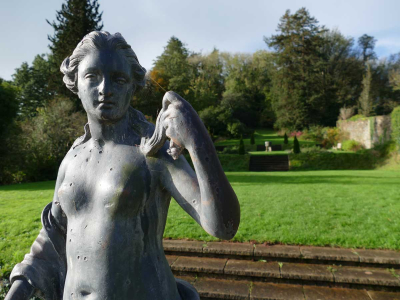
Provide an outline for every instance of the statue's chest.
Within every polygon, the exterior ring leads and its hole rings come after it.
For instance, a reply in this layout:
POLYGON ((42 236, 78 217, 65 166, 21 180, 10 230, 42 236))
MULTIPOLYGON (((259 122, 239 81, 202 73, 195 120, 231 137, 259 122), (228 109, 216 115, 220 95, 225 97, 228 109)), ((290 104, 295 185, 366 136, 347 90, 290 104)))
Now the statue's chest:
POLYGON ((137 214, 144 205, 149 196, 152 177, 148 167, 144 156, 140 153, 136 147, 123 146, 115 147, 111 149, 83 149, 72 154, 72 158, 68 164, 65 177, 58 191, 58 195, 60 203, 67 217, 76 216, 82 214, 100 214, 107 213, 113 216, 124 216, 131 217, 137 214))

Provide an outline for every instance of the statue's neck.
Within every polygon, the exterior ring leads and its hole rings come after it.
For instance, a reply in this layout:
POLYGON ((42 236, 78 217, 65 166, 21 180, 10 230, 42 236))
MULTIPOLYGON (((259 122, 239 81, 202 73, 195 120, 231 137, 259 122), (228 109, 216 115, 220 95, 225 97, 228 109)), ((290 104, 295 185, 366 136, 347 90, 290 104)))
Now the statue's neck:
POLYGON ((109 141, 118 143, 123 141, 126 135, 127 131, 129 127, 129 114, 125 114, 123 118, 115 122, 107 122, 99 120, 88 115, 88 120, 91 136, 94 141, 102 141, 107 142, 109 141))

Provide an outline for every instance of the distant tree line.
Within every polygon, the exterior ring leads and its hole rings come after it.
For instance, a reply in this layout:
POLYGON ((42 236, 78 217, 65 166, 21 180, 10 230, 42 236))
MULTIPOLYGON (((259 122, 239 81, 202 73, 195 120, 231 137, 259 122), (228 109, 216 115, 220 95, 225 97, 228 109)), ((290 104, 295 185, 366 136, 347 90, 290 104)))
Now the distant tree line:
MULTIPOLYGON (((297 130, 316 125, 334 126, 339 116, 346 118, 354 113, 369 115, 389 114, 400 102, 400 53, 380 60, 374 51, 376 40, 365 33, 355 42, 354 38, 344 36, 337 30, 330 30, 321 25, 304 7, 292 14, 289 9, 281 18, 275 35, 264 37, 267 49, 253 53, 227 53, 214 49, 209 53, 198 53, 192 51, 175 36, 170 38, 161 55, 156 58, 153 68, 148 70, 146 87, 132 98, 132 105, 154 121, 161 106, 162 98, 166 90, 173 90, 189 101, 199 114, 212 136, 239 136, 251 132, 258 127, 266 127, 289 130, 297 130)), ((0 133, 3 141, 0 145, 0 183, 54 179, 60 162, 76 137, 82 134, 85 117, 79 98, 65 88, 59 68, 64 58, 71 54, 79 41, 89 32, 103 29, 102 17, 97 0, 66 0, 56 15, 56 21, 47 21, 54 30, 54 35, 48 35, 50 54, 38 54, 31 64, 24 62, 15 72, 11 81, 0 80, 0 133)))
POLYGON ((142 93, 135 96, 133 103, 136 107, 154 118, 161 105, 160 101, 164 90, 174 90, 187 99, 199 113, 211 134, 239 136, 258 127, 275 127, 279 129, 298 130, 314 125, 335 126, 342 108, 346 108, 367 116, 374 115, 389 114, 400 102, 400 67, 400 54, 379 61, 374 50, 376 40, 371 36, 365 34, 359 38, 357 44, 352 37, 345 37, 337 30, 330 30, 319 24, 304 7, 293 14, 288 10, 281 18, 276 35, 263 38, 271 51, 259 51, 252 54, 242 54, 222 53, 215 48, 210 54, 191 52, 176 36, 170 39, 162 54, 155 61, 154 66, 149 72, 149 81, 142 93))

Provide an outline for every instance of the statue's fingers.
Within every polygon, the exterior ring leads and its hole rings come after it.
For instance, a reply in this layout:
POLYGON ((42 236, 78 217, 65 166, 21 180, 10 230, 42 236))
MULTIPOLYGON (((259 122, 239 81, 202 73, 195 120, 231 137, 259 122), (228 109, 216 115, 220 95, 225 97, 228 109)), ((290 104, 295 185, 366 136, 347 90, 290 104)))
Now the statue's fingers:
POLYGON ((172 91, 167 91, 163 98, 163 110, 167 110, 170 104, 178 105, 184 103, 182 102, 187 102, 181 96, 176 93, 172 91))

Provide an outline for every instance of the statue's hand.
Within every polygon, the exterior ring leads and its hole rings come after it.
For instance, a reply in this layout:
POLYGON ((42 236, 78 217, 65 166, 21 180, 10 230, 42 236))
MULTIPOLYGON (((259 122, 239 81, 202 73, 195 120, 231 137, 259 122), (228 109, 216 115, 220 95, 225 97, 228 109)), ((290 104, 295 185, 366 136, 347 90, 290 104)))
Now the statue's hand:
POLYGON ((162 125, 166 131, 166 135, 170 140, 170 145, 169 154, 176 159, 184 148, 191 150, 193 145, 194 140, 198 134, 198 130, 203 127, 204 127, 199 117, 191 105, 187 101, 174 92, 170 91, 164 95, 163 99, 162 118, 161 116, 162 125))

